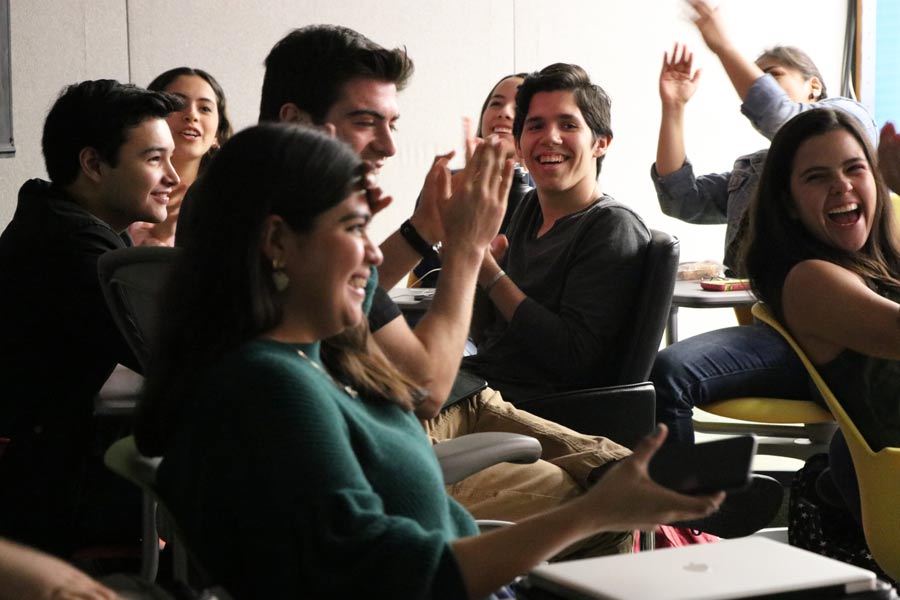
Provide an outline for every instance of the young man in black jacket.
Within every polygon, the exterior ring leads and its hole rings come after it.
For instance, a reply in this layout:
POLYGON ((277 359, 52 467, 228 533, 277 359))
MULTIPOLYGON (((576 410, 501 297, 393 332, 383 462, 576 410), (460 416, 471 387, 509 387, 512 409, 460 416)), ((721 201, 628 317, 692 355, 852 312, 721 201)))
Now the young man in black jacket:
POLYGON ((125 507, 105 487, 119 483, 101 465, 103 442, 95 440, 94 398, 118 362, 137 369, 136 361, 109 314, 97 276, 97 258, 105 252, 131 245, 125 229, 135 221, 159 222, 165 218, 169 194, 179 180, 170 160, 175 147, 165 117, 181 107, 178 98, 110 80, 87 81, 67 87, 52 107, 45 122, 42 145, 50 182, 35 178, 22 185, 15 214, 0 238, 0 415, 0 437, 9 438, 0 465, 0 534, 65 557, 76 547, 120 541, 124 522, 135 532, 139 524, 137 496, 132 493, 125 507))

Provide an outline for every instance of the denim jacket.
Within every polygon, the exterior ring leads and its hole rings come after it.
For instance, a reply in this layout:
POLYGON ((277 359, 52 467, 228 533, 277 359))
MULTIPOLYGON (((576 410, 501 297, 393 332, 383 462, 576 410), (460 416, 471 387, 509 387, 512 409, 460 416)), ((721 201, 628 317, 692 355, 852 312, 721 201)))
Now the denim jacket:
POLYGON ((878 129, 872 116, 865 107, 853 100, 842 97, 832 97, 811 103, 797 103, 792 101, 771 75, 767 74, 754 81, 741 107, 742 112, 762 135, 771 140, 783 124, 798 114, 814 108, 829 108, 842 110, 856 118, 874 146, 878 144, 878 129))
MULTIPOLYGON (((736 262, 742 235, 744 215, 756 190, 765 160, 767 148, 738 158, 729 172, 695 176, 690 161, 686 160, 681 168, 665 176, 658 176, 655 164, 650 169, 661 209, 664 214, 694 224, 726 224, 724 265, 733 271, 737 268, 736 262)), ((771 139, 783 123, 801 112, 815 108, 827 107, 841 109, 858 118, 873 142, 877 144, 877 128, 873 118, 861 104, 846 98, 830 98, 814 103, 793 103, 771 75, 766 74, 755 81, 747 95, 741 109, 758 131, 771 139)))

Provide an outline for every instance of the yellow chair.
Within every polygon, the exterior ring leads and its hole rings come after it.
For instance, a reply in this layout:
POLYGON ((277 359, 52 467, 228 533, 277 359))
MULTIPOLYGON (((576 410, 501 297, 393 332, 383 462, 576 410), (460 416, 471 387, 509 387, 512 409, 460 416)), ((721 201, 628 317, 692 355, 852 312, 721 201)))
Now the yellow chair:
MULTIPOLYGON (((702 416, 695 416, 695 429, 700 432, 730 434, 751 433, 761 436, 758 453, 805 459, 813 454, 827 450, 826 446, 837 427, 833 416, 829 411, 812 401, 763 397, 740 397, 706 404, 698 408, 702 411, 716 415, 743 421, 739 423, 703 421, 702 416), (788 438, 788 441, 781 441, 773 438, 788 438)), ((763 315, 766 309, 759 302, 752 307, 753 316, 762 321, 767 322, 763 315)))
POLYGON ((900 447, 888 447, 875 452, 871 448, 808 358, 793 338, 777 321, 765 305, 758 303, 753 308, 753 313, 756 318, 774 328, 791 346, 803 363, 816 387, 836 419, 849 447, 858 480, 862 512, 863 527, 867 543, 874 559, 883 570, 894 579, 900 579, 900 514, 897 510, 897 500, 900 496, 900 447))

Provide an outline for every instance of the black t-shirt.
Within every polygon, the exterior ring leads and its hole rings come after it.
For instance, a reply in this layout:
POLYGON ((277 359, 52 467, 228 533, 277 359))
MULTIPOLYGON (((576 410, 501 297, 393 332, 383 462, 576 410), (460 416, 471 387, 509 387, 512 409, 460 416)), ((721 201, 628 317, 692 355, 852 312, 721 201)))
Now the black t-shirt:
POLYGON ((371 332, 375 332, 402 314, 399 308, 384 289, 378 286, 375 291, 371 308, 369 314, 369 323, 371 332))

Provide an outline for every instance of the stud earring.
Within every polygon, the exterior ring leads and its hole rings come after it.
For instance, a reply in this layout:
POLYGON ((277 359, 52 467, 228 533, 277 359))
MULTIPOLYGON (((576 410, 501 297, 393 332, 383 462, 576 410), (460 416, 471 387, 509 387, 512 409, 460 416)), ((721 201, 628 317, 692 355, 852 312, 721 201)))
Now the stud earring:
POLYGON ((284 261, 277 259, 273 259, 272 264, 272 278, 275 289, 279 292, 285 291, 289 287, 290 280, 287 274, 284 270, 285 265, 284 261))

